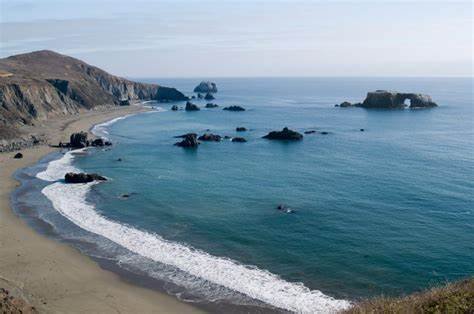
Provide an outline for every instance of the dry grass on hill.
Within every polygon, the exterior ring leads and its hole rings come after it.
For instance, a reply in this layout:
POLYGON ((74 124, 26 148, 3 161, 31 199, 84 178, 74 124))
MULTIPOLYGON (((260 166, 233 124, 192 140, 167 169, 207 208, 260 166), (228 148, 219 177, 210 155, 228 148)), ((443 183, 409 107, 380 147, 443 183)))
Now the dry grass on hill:
POLYGON ((409 295, 405 297, 398 298, 380 297, 364 301, 356 305, 344 313, 353 314, 380 313, 465 313, 474 314, 474 277, 451 283, 441 287, 432 288, 432 289, 409 295))

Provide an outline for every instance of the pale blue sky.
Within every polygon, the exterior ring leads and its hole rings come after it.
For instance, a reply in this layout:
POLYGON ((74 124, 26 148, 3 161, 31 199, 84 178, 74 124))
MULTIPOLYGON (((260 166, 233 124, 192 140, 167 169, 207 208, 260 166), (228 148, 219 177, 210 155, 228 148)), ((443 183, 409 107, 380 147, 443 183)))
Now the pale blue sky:
POLYGON ((473 76, 473 2, 434 1, 344 1, 206 1, 184 0, 165 1, 97 0, 0 0, 0 57, 41 49, 49 49, 77 57, 121 76, 138 77, 215 77, 238 76, 473 76))

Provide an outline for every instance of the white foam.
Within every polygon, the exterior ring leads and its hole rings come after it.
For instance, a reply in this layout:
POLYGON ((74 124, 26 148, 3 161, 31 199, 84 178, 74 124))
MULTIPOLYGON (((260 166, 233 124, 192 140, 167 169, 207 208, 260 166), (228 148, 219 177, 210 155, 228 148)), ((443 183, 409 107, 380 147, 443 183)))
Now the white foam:
POLYGON ((311 290, 300 283, 290 283, 267 271, 253 266, 243 265, 230 259, 213 256, 207 253, 181 244, 168 241, 158 235, 139 230, 107 219, 96 212, 93 205, 85 201, 88 190, 96 183, 80 184, 68 184, 57 182, 44 188, 42 192, 52 203, 55 209, 78 226, 88 231, 102 236, 128 249, 133 252, 161 263, 173 266, 192 275, 241 293, 279 308, 300 313, 332 313, 348 308, 350 303, 344 300, 337 300, 316 290, 311 290))
POLYGON ((63 179, 65 174, 69 172, 80 172, 77 168, 72 165, 72 161, 74 158, 74 153, 82 152, 86 149, 79 149, 81 150, 68 151, 62 158, 49 162, 47 168, 43 171, 36 174, 36 177, 42 180, 47 181, 51 181, 51 182, 63 179))
POLYGON ((130 114, 124 116, 118 117, 100 124, 96 124, 91 130, 91 131, 94 135, 99 136, 107 140, 108 140, 107 135, 108 137, 109 133, 106 128, 113 124, 130 116, 134 115, 135 114, 130 114))

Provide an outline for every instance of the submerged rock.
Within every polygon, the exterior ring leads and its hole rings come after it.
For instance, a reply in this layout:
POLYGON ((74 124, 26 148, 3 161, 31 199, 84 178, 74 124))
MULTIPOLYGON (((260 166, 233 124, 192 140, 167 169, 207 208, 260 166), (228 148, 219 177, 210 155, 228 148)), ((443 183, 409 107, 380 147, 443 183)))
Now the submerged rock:
POLYGON ((20 152, 19 152, 15 154, 13 158, 18 159, 19 159, 23 158, 23 154, 20 152))
POLYGON ((172 111, 178 111, 179 109, 177 105, 173 105, 171 108, 172 111))
POLYGON ((224 110, 229 111, 245 111, 246 109, 240 106, 234 105, 233 106, 229 106, 222 109, 224 110))
POLYGON ((175 136, 173 137, 176 138, 185 138, 189 136, 192 136, 197 137, 197 134, 195 133, 186 133, 186 134, 175 136))
POLYGON ((345 107, 349 107, 353 106, 353 104, 349 102, 345 101, 346 102, 343 102, 338 106, 343 108, 345 107))
POLYGON ((94 140, 90 143, 90 145, 96 147, 110 146, 113 144, 109 141, 106 141, 101 138, 99 138, 94 140))
POLYGON ((304 134, 313 134, 317 132, 314 130, 307 130, 309 131, 305 131, 304 134))
POLYGON ((216 93, 218 92, 217 87, 215 83, 210 81, 202 81, 199 85, 194 88, 194 92, 203 93, 216 93))
POLYGON ((198 106, 188 101, 186 104, 185 109, 187 111, 198 111, 201 109, 198 106))
POLYGON ((219 135, 208 133, 206 133, 202 135, 198 138, 198 140, 205 141, 213 141, 217 142, 221 141, 221 136, 219 135))
POLYGON ((197 148, 200 143, 199 143, 197 139, 196 134, 192 133, 190 133, 183 136, 183 140, 180 142, 175 143, 174 145, 185 148, 197 148))
POLYGON ((294 210, 283 204, 281 204, 277 206, 277 210, 281 211, 285 213, 294 213, 294 210))
POLYGON ((77 149, 86 147, 90 144, 89 143, 87 139, 88 135, 86 132, 80 132, 78 133, 73 133, 72 135, 71 133, 69 146, 72 148, 76 148, 77 149))
POLYGON ((95 173, 90 174, 84 173, 74 173, 70 172, 72 173, 67 173, 65 176, 65 182, 68 183, 87 183, 95 181, 104 181, 108 180, 106 178, 95 173))
POLYGON ((242 137, 241 137, 235 137, 230 141, 235 142, 243 143, 248 141, 244 138, 242 137))
POLYGON ((238 132, 244 132, 248 130, 244 127, 237 127, 236 130, 238 132))
POLYGON ((269 133, 265 136, 263 136, 263 138, 273 140, 301 140, 303 139, 303 135, 295 131, 291 130, 286 127, 281 131, 273 131, 269 133))

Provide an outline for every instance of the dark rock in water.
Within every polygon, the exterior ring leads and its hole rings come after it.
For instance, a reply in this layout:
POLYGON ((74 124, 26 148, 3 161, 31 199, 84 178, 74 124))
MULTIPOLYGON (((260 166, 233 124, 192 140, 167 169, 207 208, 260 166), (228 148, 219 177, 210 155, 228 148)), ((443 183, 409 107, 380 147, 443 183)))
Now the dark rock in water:
POLYGON ((128 198, 131 196, 128 194, 123 194, 122 193, 121 198, 128 198))
POLYGON ((269 133, 265 136, 262 138, 273 140, 301 140, 303 139, 303 135, 295 131, 291 130, 286 127, 281 131, 273 131, 269 133))
POLYGON ((335 104, 334 107, 339 107, 339 104, 335 104))
POLYGON ((360 131, 363 132, 366 130, 362 128, 361 127, 360 131))
POLYGON ((189 133, 185 134, 176 136, 173 137, 176 138, 185 138, 189 136, 192 136, 197 137, 197 134, 195 133, 189 133))
POLYGON ((232 137, 227 135, 223 137, 225 138, 223 139, 231 139, 232 137))
POLYGON ((118 158, 117 161, 120 162, 122 161, 122 158, 118 158))
POLYGON ((214 141, 218 142, 221 141, 221 136, 219 135, 208 133, 206 133, 199 137, 198 140, 205 141, 214 141))
POLYGON ((177 105, 173 105, 171 108, 172 111, 178 111, 179 109, 177 105))
POLYGON ((197 148, 200 143, 197 140, 196 134, 190 133, 185 135, 183 140, 180 142, 174 144, 174 145, 185 148, 197 148))
POLYGON ((429 95, 410 93, 401 93, 392 91, 378 90, 377 91, 368 93, 366 98, 360 106, 364 108, 380 108, 391 109, 404 108, 406 107, 405 102, 408 99, 410 102, 409 108, 426 108, 437 107, 436 103, 432 101, 431 97, 429 95))
POLYGON ((307 130, 309 131, 305 131, 304 134, 313 134, 317 132, 314 130, 307 130))
POLYGON ((80 133, 75 133, 71 134, 70 139, 70 144, 69 144, 71 148, 77 148, 75 149, 87 147, 89 144, 88 140, 87 139, 88 136, 86 132, 78 132, 80 133))
POLYGON ((244 132, 248 130, 244 127, 237 127, 236 130, 238 132, 244 132))
POLYGON ((245 111, 245 108, 244 108, 240 106, 234 105, 235 106, 230 106, 223 108, 223 110, 230 111, 245 111))
POLYGON ((352 103, 345 101, 346 102, 343 102, 338 106, 342 108, 348 107, 352 107, 353 105, 352 103))
POLYGON ((104 177, 94 173, 90 174, 84 173, 74 173, 70 172, 72 173, 67 173, 65 176, 65 182, 68 183, 88 183, 94 181, 104 181, 108 180, 104 177))
POLYGON ((96 147, 111 146, 112 144, 111 142, 103 140, 102 138, 99 138, 94 140, 89 144, 92 146, 96 147))
POLYGON ((248 141, 244 138, 242 137, 241 137, 235 137, 230 141, 235 142, 243 143, 248 141))
POLYGON ((19 159, 23 158, 23 154, 20 152, 19 152, 15 154, 13 158, 18 159, 19 159))
POLYGON ((201 109, 198 106, 188 101, 186 104, 185 109, 187 111, 198 111, 201 109))
POLYGON ((326 131, 322 131, 322 132, 319 133, 323 135, 327 135, 330 133, 326 131))
POLYGON ((219 106, 217 104, 211 103, 207 103, 205 107, 208 108, 216 108, 219 106))
POLYGON ((199 93, 198 93, 197 97, 198 99, 202 99, 203 97, 203 95, 199 93))
POLYGON ((207 93, 204 98, 206 100, 214 100, 215 98, 211 93, 207 93))
POLYGON ((199 85, 194 88, 194 92, 203 93, 217 93, 217 87, 215 83, 214 82, 206 81, 202 81, 199 85))
POLYGON ((294 213, 294 210, 283 204, 281 204, 277 206, 277 210, 287 213, 294 213))
POLYGON ((194 95, 192 95, 190 99, 196 99, 196 96, 194 95))

